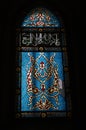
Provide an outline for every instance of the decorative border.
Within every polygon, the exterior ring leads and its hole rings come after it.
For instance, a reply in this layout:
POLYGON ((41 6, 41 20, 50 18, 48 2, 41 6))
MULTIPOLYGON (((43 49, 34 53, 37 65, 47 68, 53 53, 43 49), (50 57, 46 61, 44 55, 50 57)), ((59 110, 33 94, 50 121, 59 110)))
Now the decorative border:
POLYGON ((63 28, 50 27, 42 27, 44 28, 38 27, 27 27, 29 28, 25 27, 21 27, 23 28, 17 28, 16 31, 21 31, 22 32, 24 31, 28 32, 26 31, 31 32, 38 32, 36 33, 41 32, 56 32, 56 33, 60 32, 64 32, 64 28, 62 27, 63 28))

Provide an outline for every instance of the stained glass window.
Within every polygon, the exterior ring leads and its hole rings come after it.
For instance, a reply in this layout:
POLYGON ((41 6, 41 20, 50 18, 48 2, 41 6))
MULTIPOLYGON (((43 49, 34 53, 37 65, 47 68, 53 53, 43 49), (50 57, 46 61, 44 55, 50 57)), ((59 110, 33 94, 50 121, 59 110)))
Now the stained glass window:
POLYGON ((69 74, 68 58, 67 51, 67 46, 66 42, 64 26, 62 21, 60 17, 53 14, 47 9, 43 8, 36 8, 32 10, 31 10, 29 14, 25 17, 21 25, 21 27, 16 29, 16 82, 16 113, 17 111, 16 117, 28 117, 66 117, 71 111, 71 103, 69 89, 70 91, 69 74))

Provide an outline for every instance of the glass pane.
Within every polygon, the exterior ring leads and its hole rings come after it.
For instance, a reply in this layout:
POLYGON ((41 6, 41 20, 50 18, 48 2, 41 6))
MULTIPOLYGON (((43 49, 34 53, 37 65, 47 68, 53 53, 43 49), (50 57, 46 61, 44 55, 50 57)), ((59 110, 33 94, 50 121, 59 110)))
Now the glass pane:
POLYGON ((44 8, 35 8, 37 9, 33 9, 27 16, 28 17, 25 17, 23 24, 22 22, 22 27, 60 27, 61 26, 60 23, 59 18, 58 18, 55 16, 48 10, 44 8))
POLYGON ((62 53, 60 52, 26 52, 22 52, 22 60, 21 85, 21 111, 63 111, 66 109, 65 100, 64 87, 63 83, 64 79, 63 72, 62 57, 62 53))
POLYGON ((60 45, 60 37, 59 33, 42 33, 44 32, 39 33, 35 32, 37 33, 33 33, 29 32, 31 33, 27 32, 23 32, 22 35, 22 46, 30 47, 28 46, 32 47, 33 45, 34 47, 39 46, 52 46, 56 47, 54 46, 59 47, 60 45))

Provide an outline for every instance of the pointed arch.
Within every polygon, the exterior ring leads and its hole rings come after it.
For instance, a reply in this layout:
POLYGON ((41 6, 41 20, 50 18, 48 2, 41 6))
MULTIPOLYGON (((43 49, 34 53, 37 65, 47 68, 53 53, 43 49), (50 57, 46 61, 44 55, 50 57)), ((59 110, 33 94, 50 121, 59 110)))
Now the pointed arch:
POLYGON ((61 27, 61 24, 59 18, 58 18, 47 9, 45 8, 34 8, 36 9, 32 9, 32 10, 25 18, 22 24, 22 27, 61 27))

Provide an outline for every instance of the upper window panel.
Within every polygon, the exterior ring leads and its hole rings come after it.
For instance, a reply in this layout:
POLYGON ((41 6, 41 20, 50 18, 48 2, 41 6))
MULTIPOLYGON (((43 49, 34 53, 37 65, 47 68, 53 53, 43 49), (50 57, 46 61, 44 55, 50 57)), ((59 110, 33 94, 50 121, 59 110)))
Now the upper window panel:
POLYGON ((33 9, 25 18, 22 24, 22 27, 59 27, 57 28, 61 27, 60 21, 59 18, 55 17, 50 11, 44 8, 35 8, 37 9, 33 9))

